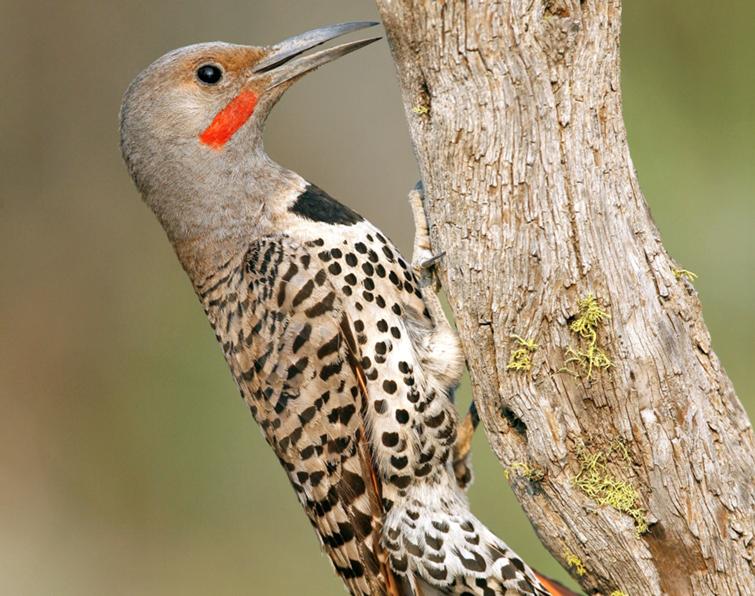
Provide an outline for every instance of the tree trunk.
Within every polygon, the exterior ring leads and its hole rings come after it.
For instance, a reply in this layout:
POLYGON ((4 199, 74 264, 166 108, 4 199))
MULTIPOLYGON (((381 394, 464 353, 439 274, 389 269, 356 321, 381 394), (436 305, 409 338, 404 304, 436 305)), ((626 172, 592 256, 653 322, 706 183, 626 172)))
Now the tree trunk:
POLYGON ((629 153, 621 109, 619 50, 621 1, 617 0, 377 0, 398 70, 409 125, 425 187, 427 212, 434 252, 446 251, 440 270, 468 360, 476 402, 490 442, 501 464, 508 470, 516 494, 546 547, 567 566, 589 594, 755 594, 753 567, 755 516, 755 463, 751 425, 711 345, 696 292, 686 274, 665 251, 638 184, 629 153))

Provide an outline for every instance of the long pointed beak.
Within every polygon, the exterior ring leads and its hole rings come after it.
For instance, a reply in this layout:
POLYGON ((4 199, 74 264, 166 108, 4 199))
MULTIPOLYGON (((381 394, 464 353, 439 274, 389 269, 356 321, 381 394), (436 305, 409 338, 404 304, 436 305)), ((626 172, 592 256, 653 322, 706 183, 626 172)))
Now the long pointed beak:
POLYGON ((254 66, 253 73, 260 75, 265 74, 271 77, 268 89, 279 85, 294 78, 302 75, 318 67, 379 40, 380 37, 371 38, 350 42, 303 56, 303 53, 332 39, 362 29, 375 26, 380 23, 363 21, 365 22, 350 22, 318 28, 287 39, 277 44, 271 48, 271 53, 254 66))

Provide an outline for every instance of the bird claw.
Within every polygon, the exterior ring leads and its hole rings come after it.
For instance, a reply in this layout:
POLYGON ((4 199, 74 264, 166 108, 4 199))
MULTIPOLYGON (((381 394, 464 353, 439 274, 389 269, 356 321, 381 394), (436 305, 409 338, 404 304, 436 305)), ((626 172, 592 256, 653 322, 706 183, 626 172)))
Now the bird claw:
POLYGON ((439 252, 440 253, 422 261, 418 265, 419 268, 425 270, 429 270, 437 263, 446 255, 446 251, 439 252))

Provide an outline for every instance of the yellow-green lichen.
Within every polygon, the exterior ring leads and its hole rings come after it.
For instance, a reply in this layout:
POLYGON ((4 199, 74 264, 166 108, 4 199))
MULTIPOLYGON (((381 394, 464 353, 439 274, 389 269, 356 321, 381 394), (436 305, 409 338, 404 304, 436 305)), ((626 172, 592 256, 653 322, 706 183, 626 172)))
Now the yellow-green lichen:
POLYGON ((626 596, 628 595, 624 592, 620 590, 616 590, 612 592, 611 592, 610 596, 626 596))
POLYGON ((592 294, 589 294, 578 301, 578 305, 579 313, 576 319, 571 323, 570 328, 574 332, 579 334, 582 338, 592 343, 596 341, 596 334, 599 325, 610 318, 610 314, 601 308, 597 300, 592 294))
POLYGON ((532 356, 538 348, 538 344, 531 340, 523 338, 514 334, 511 338, 515 340, 519 347, 512 351, 507 365, 505 370, 524 371, 530 371, 532 367, 532 356))
POLYGON ((545 475, 544 471, 537 466, 531 466, 525 462, 513 462, 508 469, 504 470, 504 475, 507 480, 509 480, 512 474, 516 472, 521 476, 533 482, 538 482, 542 481, 545 475))
MULTIPOLYGON (((590 345, 583 350, 569 346, 566 351, 566 358, 565 362, 567 365, 574 363, 585 373, 587 379, 592 378, 593 369, 606 369, 612 367, 613 363, 607 355, 604 350, 595 345, 590 345)), ((577 377, 581 376, 578 372, 572 371, 567 368, 568 371, 574 373, 577 377)))
POLYGON ((678 281, 683 278, 687 279, 691 283, 697 279, 698 275, 691 271, 681 268, 676 268, 671 270, 678 281))
POLYGON ((598 328, 610 318, 608 312, 603 309, 592 294, 588 295, 578 301, 578 315, 569 326, 571 331, 578 335, 581 345, 577 347, 569 346, 566 351, 565 367, 561 370, 577 377, 585 375, 587 379, 591 379, 594 369, 607 369, 613 366, 613 363, 606 353, 598 344, 598 328), (569 368, 570 363, 576 365, 577 371, 569 368))
POLYGON ((607 505, 633 518, 638 536, 648 531, 648 525, 646 512, 640 505, 640 495, 636 488, 628 481, 619 477, 609 469, 609 462, 614 468, 627 469, 630 459, 626 446, 621 441, 616 440, 606 450, 589 451, 582 446, 578 452, 579 470, 572 482, 589 497, 601 505, 607 505))
POLYGON ((417 105, 412 108, 412 112, 418 115, 425 115, 429 113, 429 107, 428 107, 424 105, 417 105))
POLYGON ((569 549, 565 548, 562 555, 567 566, 574 569, 574 572, 580 577, 586 575, 586 569, 581 559, 569 549))

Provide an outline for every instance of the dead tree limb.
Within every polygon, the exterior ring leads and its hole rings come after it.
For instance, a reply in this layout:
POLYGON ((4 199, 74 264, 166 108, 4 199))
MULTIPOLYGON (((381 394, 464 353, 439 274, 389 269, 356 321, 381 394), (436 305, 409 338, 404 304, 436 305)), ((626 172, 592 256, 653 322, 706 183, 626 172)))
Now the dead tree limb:
POLYGON ((398 70, 407 117, 427 195, 426 206, 435 252, 445 251, 442 277, 466 352, 475 396, 489 440, 502 465, 511 470, 514 489, 544 544, 558 558, 579 557, 587 572, 577 579, 589 593, 664 594, 755 594, 752 560, 754 544, 755 461, 751 425, 711 345, 698 298, 687 273, 666 253, 639 187, 629 153, 622 115, 619 76, 620 0, 377 0, 398 70))

